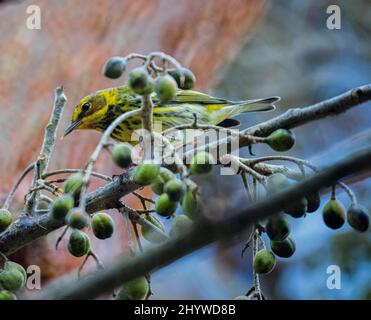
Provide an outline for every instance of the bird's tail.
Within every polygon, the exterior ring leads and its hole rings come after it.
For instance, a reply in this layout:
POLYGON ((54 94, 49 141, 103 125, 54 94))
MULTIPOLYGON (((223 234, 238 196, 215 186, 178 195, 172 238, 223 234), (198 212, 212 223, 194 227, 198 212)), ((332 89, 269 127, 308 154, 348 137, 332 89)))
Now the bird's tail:
POLYGON ((236 102, 232 105, 223 108, 223 111, 227 113, 229 118, 237 115, 241 113, 249 112, 264 111, 268 111, 276 109, 274 103, 278 102, 281 98, 274 96, 276 97, 272 97, 252 100, 242 101, 236 102))

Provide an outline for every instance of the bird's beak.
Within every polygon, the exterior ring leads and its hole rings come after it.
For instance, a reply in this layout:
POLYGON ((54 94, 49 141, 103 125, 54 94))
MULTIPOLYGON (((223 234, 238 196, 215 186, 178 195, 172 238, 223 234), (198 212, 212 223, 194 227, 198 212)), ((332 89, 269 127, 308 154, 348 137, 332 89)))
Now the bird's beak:
POLYGON ((77 120, 75 121, 71 121, 71 122, 64 131, 64 136, 66 136, 70 133, 77 127, 80 125, 81 121, 82 120, 77 120))

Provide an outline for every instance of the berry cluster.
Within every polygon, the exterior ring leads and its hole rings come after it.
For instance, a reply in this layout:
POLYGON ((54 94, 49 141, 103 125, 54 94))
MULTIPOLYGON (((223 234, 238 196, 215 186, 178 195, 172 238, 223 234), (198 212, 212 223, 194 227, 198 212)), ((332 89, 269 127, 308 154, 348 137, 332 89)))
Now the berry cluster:
MULTIPOLYGON (((191 70, 180 66, 175 69, 169 69, 163 68, 162 70, 158 67, 154 66, 150 59, 145 65, 134 69, 129 73, 128 80, 128 85, 135 94, 142 95, 148 95, 155 91, 159 100, 164 103, 171 101, 174 97, 178 88, 186 90, 192 89, 195 83, 196 79, 191 70), (156 77, 155 79, 149 75, 151 71, 155 71, 156 77)), ((113 79, 119 78, 125 71, 128 58, 126 57, 112 57, 107 60, 103 68, 103 74, 107 77, 113 79)))
POLYGON ((54 219, 65 219, 66 225, 72 229, 68 242, 68 249, 71 254, 76 257, 80 257, 90 253, 91 252, 91 248, 89 236, 81 230, 88 226, 90 221, 93 234, 99 239, 105 239, 111 237, 114 231, 115 225, 113 219, 108 214, 101 212, 97 212, 91 217, 84 211, 78 205, 83 184, 83 180, 84 176, 82 172, 73 173, 65 182, 64 187, 64 195, 54 200, 50 207, 49 214, 54 219))
MULTIPOLYGON (((252 236, 254 243, 253 268, 254 274, 266 274, 271 272, 274 268, 276 264, 276 256, 283 258, 289 258, 295 253, 296 245, 292 237, 290 236, 291 228, 288 216, 296 219, 304 217, 308 214, 316 212, 320 208, 321 198, 320 193, 317 191, 306 195, 293 203, 289 198, 285 205, 282 213, 268 218, 264 226, 257 224, 252 236), (261 237, 262 233, 266 233, 270 242, 270 251, 266 247, 263 238, 261 237)), ((369 215, 366 208, 357 203, 356 199, 352 191, 343 182, 338 185, 345 190, 351 199, 351 204, 347 211, 341 202, 335 197, 336 186, 333 186, 332 193, 330 200, 324 205, 322 213, 324 224, 332 229, 337 229, 343 226, 347 217, 348 224, 354 229, 360 232, 365 232, 369 226, 369 215)), ((275 131, 266 138, 266 143, 273 149, 277 151, 287 151, 294 145, 295 137, 289 130, 284 129, 280 129, 275 131)), ((270 174, 265 178, 260 181, 265 189, 267 196, 283 191, 293 185, 288 176, 279 172, 270 174)), ((253 286, 246 295, 236 296, 235 300, 258 299, 265 299, 260 290, 257 276, 255 278, 253 286)), ((308 162, 294 158, 280 156, 271 158, 267 157, 266 160, 287 160, 298 164, 303 176, 306 174, 303 165, 315 170, 314 166, 308 162)))
POLYGON ((12 292, 20 289, 24 287, 26 283, 27 279, 27 274, 24 268, 19 264, 15 262, 9 260, 5 257, 1 255, 5 261, 3 268, 4 269, 0 269, 0 286, 4 289, 0 291, 0 300, 17 300, 16 295, 12 292))

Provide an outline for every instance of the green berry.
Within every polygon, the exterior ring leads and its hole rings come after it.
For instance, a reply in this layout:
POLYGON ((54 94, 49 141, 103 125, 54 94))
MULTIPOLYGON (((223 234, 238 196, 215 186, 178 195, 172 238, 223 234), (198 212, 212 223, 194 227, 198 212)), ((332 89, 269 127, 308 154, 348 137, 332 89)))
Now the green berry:
POLYGON ((287 238, 281 241, 272 241, 270 242, 273 253, 280 257, 282 257, 286 258, 291 257, 294 253, 296 249, 296 247, 295 243, 291 237, 287 237, 287 238))
POLYGON ((133 178, 134 182, 140 185, 148 185, 154 182, 156 179, 159 173, 159 166, 155 164, 151 163, 142 163, 136 168, 135 173, 133 178))
POLYGON ((297 218, 301 217, 306 213, 307 207, 307 199, 304 197, 303 197, 298 200, 295 201, 287 206, 286 207, 284 210, 284 212, 290 215, 295 218, 297 218))
POLYGON ((288 220, 285 216, 281 215, 277 215, 279 216, 274 216, 269 218, 265 228, 268 236, 271 240, 278 241, 284 240, 289 234, 290 232, 290 224, 288 220))
POLYGON ((25 283, 27 279, 27 275, 26 271, 23 267, 23 266, 15 262, 8 260, 7 260, 4 265, 4 270, 7 271, 17 270, 18 271, 22 274, 24 280, 24 284, 25 283))
POLYGON ((144 277, 140 277, 136 279, 135 279, 124 284, 123 288, 121 290, 118 295, 117 299, 120 300, 143 300, 147 297, 149 290, 149 285, 147 279, 144 277))
POLYGON ((91 224, 92 230, 95 236, 99 239, 104 239, 109 238, 111 237, 113 233, 115 228, 115 224, 113 220, 110 215, 107 214, 102 212, 97 212, 99 213, 95 213, 92 217, 91 224))
POLYGON ((286 188, 290 186, 290 183, 288 179, 284 174, 280 173, 276 173, 269 176, 268 177, 266 182, 266 186, 267 192, 271 193, 275 193, 281 191, 286 188))
POLYGON ((192 71, 186 68, 179 68, 181 69, 177 69, 169 71, 169 73, 175 80, 179 88, 185 90, 189 90, 193 88, 195 84, 196 80, 196 78, 192 71))
POLYGON ((200 197, 196 194, 195 194, 190 190, 188 190, 185 194, 182 200, 182 203, 183 213, 191 219, 193 220, 197 219, 203 215, 203 206, 200 197))
POLYGON ((154 181, 151 185, 152 191, 157 194, 160 195, 163 193, 164 193, 164 184, 170 180, 175 179, 175 174, 169 170, 163 167, 160 167, 159 172, 159 173, 154 181))
POLYGON ((165 193, 168 195, 170 200, 176 202, 181 200, 185 193, 185 186, 183 182, 179 180, 175 179, 172 179, 165 184, 164 189, 165 193))
POLYGON ((12 222, 12 215, 7 209, 1 208, 0 211, 0 233, 4 231, 9 227, 12 222))
POLYGON ((21 288, 25 285, 25 279, 23 274, 17 268, 14 268, 10 269, 4 269, 4 270, 0 272, 0 284, 4 290, 14 291, 17 290, 21 288))
POLYGON ((274 257, 273 253, 264 249, 262 250, 258 251, 253 260, 253 265, 255 272, 259 273, 260 274, 266 274, 272 271, 276 263, 275 257, 274 257))
MULTIPOLYGON (((164 241, 164 238, 154 231, 148 226, 147 225, 143 225, 141 229, 143 237, 148 241, 155 244, 160 243, 164 241)), ((149 215, 146 215, 144 219, 148 222, 155 226, 162 231, 165 231, 164 225, 157 219, 152 215, 148 214, 149 215)))
POLYGON ((117 143, 119 144, 115 144, 112 150, 112 158, 115 164, 122 168, 128 168, 132 163, 132 147, 130 144, 126 143, 117 143))
POLYGON ((232 299, 234 300, 249 300, 249 298, 248 297, 244 295, 239 295, 241 296, 236 296, 236 297, 232 299))
POLYGON ((75 208, 69 212, 65 218, 66 224, 72 228, 77 229, 82 229, 88 225, 88 217, 86 213, 84 212, 79 208, 75 208))
POLYGON ((307 212, 310 213, 317 211, 320 206, 320 201, 321 201, 320 197, 320 193, 317 191, 318 192, 314 192, 310 193, 312 194, 306 195, 307 203, 307 212))
POLYGON ((147 95, 154 91, 154 83, 152 79, 145 68, 143 67, 139 67, 133 70, 132 70, 130 74, 129 73, 128 82, 129 88, 134 92, 139 95, 147 95))
POLYGON ((349 225, 353 228, 358 231, 363 232, 367 231, 367 230, 369 226, 369 217, 368 210, 364 207, 363 206, 356 203, 350 206, 347 212, 347 218, 349 225))
POLYGON ((175 96, 177 88, 177 84, 173 77, 169 75, 165 75, 160 77, 156 80, 155 87, 156 94, 159 99, 162 103, 165 103, 171 101, 175 96))
POLYGON ((65 217, 73 207, 74 205, 74 201, 73 197, 69 194, 65 194, 56 199, 51 205, 50 211, 49 212, 51 216, 55 219, 61 219, 65 218, 65 217))
POLYGON ((65 181, 64 188, 65 193, 68 193, 72 195, 76 201, 79 199, 83 184, 83 181, 84 175, 82 172, 78 172, 73 174, 65 181))
POLYGON ((77 229, 73 230, 69 238, 68 245, 68 249, 71 254, 76 257, 80 257, 85 255, 89 252, 90 248, 90 241, 88 235, 87 235, 83 232, 77 229))
POLYGON ((295 142, 295 136, 290 130, 282 129, 278 129, 270 134, 267 138, 267 142, 268 144, 273 150, 282 152, 290 150, 293 146, 295 142))
POLYGON ((193 157, 191 161, 190 168, 190 172, 195 175, 206 174, 211 172, 212 168, 215 163, 214 159, 212 155, 206 152, 200 152, 193 156, 193 157))
POLYGON ((177 203, 170 200, 168 195, 165 193, 158 198, 155 205, 156 209, 156 212, 160 215, 166 217, 170 216, 175 212, 177 207, 177 203))
POLYGON ((7 290, 0 290, 0 300, 17 300, 17 299, 16 295, 11 292, 7 290))
POLYGON ((334 199, 330 199, 325 205, 323 209, 323 219, 325 223, 329 228, 333 229, 337 229, 343 226, 343 225, 345 221, 345 209, 343 205, 340 201, 334 199))
POLYGON ((103 74, 107 77, 112 79, 116 79, 120 77, 123 73, 125 70, 126 66, 126 62, 124 58, 122 57, 115 56, 110 58, 109 58, 104 65, 103 70, 103 74))
POLYGON ((183 213, 182 215, 178 215, 173 218, 172 221, 172 226, 170 231, 170 235, 173 236, 177 236, 183 234, 191 227, 193 222, 185 215, 183 213))

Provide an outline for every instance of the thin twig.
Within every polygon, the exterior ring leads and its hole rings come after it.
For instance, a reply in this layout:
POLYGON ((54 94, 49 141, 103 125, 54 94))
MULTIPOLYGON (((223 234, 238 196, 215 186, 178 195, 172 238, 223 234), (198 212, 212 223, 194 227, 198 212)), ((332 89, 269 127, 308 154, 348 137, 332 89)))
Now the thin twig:
POLYGON ((50 211, 47 209, 36 209, 33 211, 37 214, 39 214, 39 215, 48 213, 50 211))
MULTIPOLYGON (((61 115, 62 115, 64 107, 67 101, 64 90, 62 86, 55 89, 53 109, 51 115, 49 122, 46 127, 44 137, 43 143, 37 160, 35 163, 35 170, 32 185, 34 187, 41 176, 47 169, 52 151, 53 151, 56 139, 56 133, 61 115)), ((38 196, 38 192, 32 192, 27 199, 24 210, 24 214, 31 215, 34 208, 35 203, 38 196)))
POLYGON ((5 209, 9 209, 10 206, 14 197, 14 195, 17 189, 23 180, 27 175, 30 172, 34 169, 35 164, 33 163, 32 163, 26 167, 26 168, 22 173, 13 187, 9 193, 5 201, 3 208, 5 209))
MULTIPOLYGON (((61 170, 56 170, 45 173, 42 175, 42 179, 45 179, 49 177, 54 175, 65 174, 80 172, 81 172, 81 169, 59 169, 61 170)), ((91 177, 92 176, 102 179, 106 181, 112 181, 112 178, 110 177, 97 172, 92 171, 91 173, 91 177)))
POLYGON ((167 234, 156 226, 140 216, 137 210, 132 209, 126 206, 122 206, 119 210, 123 213, 127 213, 131 221, 133 221, 137 223, 143 227, 144 226, 148 227, 151 231, 157 234, 161 239, 166 240, 169 238, 167 234))
POLYGON ((156 202, 153 199, 149 198, 146 197, 135 191, 131 193, 138 198, 141 202, 143 206, 144 209, 147 209, 145 203, 148 202, 153 204, 156 202))
POLYGON ((40 194, 39 198, 40 202, 41 200, 47 202, 48 204, 53 203, 53 199, 52 199, 49 197, 43 194, 40 194))
POLYGON ((300 166, 303 165, 313 170, 316 170, 316 167, 310 162, 309 161, 294 157, 277 155, 278 156, 266 156, 257 158, 249 159, 241 159, 241 163, 242 162, 247 165, 253 165, 261 162, 277 160, 283 161, 287 161, 295 163, 299 168, 300 170, 300 166))
POLYGON ((171 163, 174 163, 179 174, 182 179, 188 176, 189 174, 187 167, 185 165, 180 157, 177 153, 175 148, 167 138, 155 132, 154 133, 153 133, 156 137, 160 138, 162 143, 171 150, 169 155, 162 158, 164 158, 164 162, 166 163, 166 159, 171 158, 171 163))
POLYGON ((249 167, 240 161, 240 158, 237 157, 229 154, 223 156, 224 161, 223 159, 222 161, 225 162, 225 163, 230 161, 230 162, 235 164, 240 168, 238 169, 242 170, 248 174, 249 174, 260 183, 264 185, 265 185, 266 177, 260 174, 253 169, 249 167))

